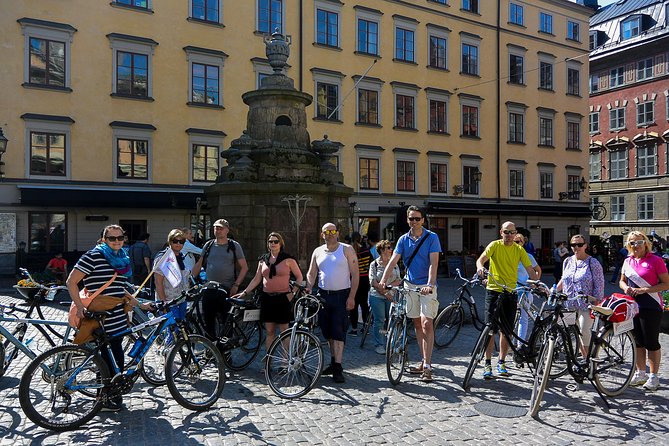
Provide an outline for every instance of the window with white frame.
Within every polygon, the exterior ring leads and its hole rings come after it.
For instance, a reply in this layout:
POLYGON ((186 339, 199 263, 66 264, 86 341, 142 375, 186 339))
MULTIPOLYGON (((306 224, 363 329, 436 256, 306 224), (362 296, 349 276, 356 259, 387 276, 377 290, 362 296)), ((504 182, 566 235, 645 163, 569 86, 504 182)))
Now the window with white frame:
POLYGON ((624 67, 621 66, 610 70, 609 81, 609 87, 612 88, 624 85, 624 67))
POLYGON ((600 117, 600 113, 597 111, 598 112, 593 112, 589 113, 589 132, 590 134, 594 134, 599 133, 600 129, 600 125, 599 121, 600 117))
POLYGON ((469 12, 475 13, 479 13, 479 0, 462 0, 462 9, 469 12))
POLYGON ((553 127, 555 114, 553 111, 545 110, 539 110, 538 114, 539 122, 539 142, 538 142, 540 146, 546 146, 550 147, 554 146, 554 138, 553 134, 554 126, 553 127))
POLYGON ((151 177, 151 155, 153 151, 152 140, 152 132, 156 129, 152 126, 143 124, 133 125, 124 124, 120 125, 112 123, 114 151, 115 153, 114 162, 115 180, 120 181, 133 180, 146 181, 150 181, 151 177))
POLYGON ((150 9, 151 7, 151 0, 113 0, 113 4, 128 6, 135 8, 142 9, 150 9))
POLYGON ((461 136, 472 137, 480 137, 480 107, 481 103, 480 99, 473 97, 462 95, 460 96, 461 118, 461 136))
POLYGON ((430 175, 430 190, 432 194, 444 194, 448 193, 448 165, 447 158, 437 160, 437 159, 429 161, 430 175))
POLYGON ((224 62, 228 55, 221 51, 188 46, 183 49, 186 51, 189 68, 189 90, 188 105, 223 106, 222 82, 224 62))
POLYGON ((637 196, 637 208, 638 220, 650 220, 654 219, 654 194, 641 194, 637 196))
POLYGON ((539 88, 545 90, 554 90, 554 75, 553 77, 554 64, 556 60, 555 56, 551 54, 542 52, 538 52, 539 66, 539 88))
POLYGON ((358 82, 357 91, 357 123, 369 125, 380 125, 381 121, 381 110, 380 103, 382 82, 373 81, 363 78, 361 81, 359 76, 353 76, 354 82, 358 82))
POLYGON ((522 104, 511 103, 507 103, 508 119, 508 142, 515 143, 525 143, 525 122, 526 106, 522 104))
POLYGON ((595 93, 599 91, 599 75, 597 74, 591 74, 589 77, 589 93, 595 93))
POLYGON ((479 48, 481 40, 478 37, 464 33, 461 33, 461 71, 463 74, 474 75, 479 75, 479 48))
POLYGON ((509 75, 508 79, 509 83, 522 85, 524 82, 524 51, 516 49, 513 47, 509 47, 509 75))
POLYGON ((395 35, 395 60, 406 62, 415 62, 415 35, 417 27, 417 22, 395 17, 394 21, 395 35))
POLYGON ((462 169, 463 187, 464 185, 463 194, 470 195, 479 195, 480 191, 479 186, 480 181, 477 180, 478 175, 480 172, 478 163, 471 162, 467 160, 464 160, 462 169))
POLYGON ((572 172, 567 171, 567 193, 568 199, 578 200, 580 197, 580 193, 581 191, 579 181, 580 183, 580 173, 572 172))
POLYGON ((622 179, 628 177, 628 152, 625 148, 620 150, 614 150, 609 152, 609 179, 613 180, 616 179, 622 179))
POLYGON ((273 70, 266 59, 254 58, 252 60, 253 68, 255 75, 255 81, 256 89, 260 88, 262 84, 262 80, 267 77, 273 75, 273 70))
POLYGON ((624 106, 619 108, 614 108, 609 111, 610 119, 610 130, 619 130, 625 128, 625 110, 624 106))
POLYGON ((637 80, 642 80, 649 79, 653 77, 653 57, 647 58, 637 62, 637 80))
POLYGON ((257 21, 256 25, 259 32, 267 34, 273 34, 278 27, 278 31, 283 34, 284 30, 283 24, 285 21, 284 0, 256 0, 257 21))
POLYGON ((153 88, 152 75, 153 65, 152 61, 154 50, 158 43, 151 39, 121 34, 113 33, 107 35, 112 47, 113 57, 113 64, 112 95, 116 96, 143 99, 152 99, 153 88))
POLYGON ((396 159, 396 184, 397 192, 415 192, 416 188, 416 164, 415 159, 402 159, 396 159))
POLYGON ((39 115, 25 114, 21 116, 25 122, 26 160, 26 177, 31 178, 44 177, 69 179, 71 175, 70 169, 71 161, 71 125, 75 122, 71 118, 63 116, 39 115))
POLYGON ((222 5, 223 0, 189 0, 190 17, 194 19, 217 24, 223 23, 222 19, 223 3, 222 5))
POLYGON ((77 30, 70 25, 60 23, 27 18, 18 19, 24 36, 24 48, 23 85, 27 87, 34 86, 53 89, 70 90, 71 84, 70 69, 71 65, 70 50, 74 34, 77 30))
POLYGON ((509 196, 511 197, 520 198, 524 196, 524 181, 525 177, 524 173, 524 166, 518 165, 510 165, 509 170, 509 196))
POLYGON ((601 180, 602 162, 602 151, 594 151, 589 154, 590 176, 590 180, 601 180))
POLYGON ((395 112, 394 127, 400 129, 416 129, 416 115, 415 104, 416 104, 418 89, 406 84, 391 82, 395 103, 395 112))
POLYGON ((208 183, 215 182, 220 172, 220 148, 223 146, 225 134, 219 131, 205 131, 193 129, 187 130, 189 137, 190 157, 189 162, 191 183, 208 183))
POLYGON ((567 39, 572 40, 578 42, 580 42, 580 27, 579 23, 569 20, 567 22, 567 39))
POLYGON ((627 40, 640 35, 641 29, 641 16, 635 16, 621 22, 621 40, 627 40))
POLYGON ((567 149, 576 150, 580 150, 580 122, 573 119, 568 118, 567 123, 567 149))
POLYGON ((380 184, 380 160, 377 158, 373 158, 361 156, 358 160, 359 170, 359 190, 379 190, 380 184))
POLYGON ((340 16, 342 4, 328 1, 316 0, 315 2, 315 42, 318 44, 333 47, 339 47, 340 25, 340 16))
POLYGON ((539 181, 540 191, 540 199, 553 199, 553 168, 545 168, 541 167, 539 172, 539 176, 540 182, 539 181))
POLYGON ((427 28, 428 34, 428 66, 432 68, 444 69, 448 69, 448 39, 450 30, 446 28, 440 27, 434 25, 428 24, 427 28))
POLYGON ((381 15, 378 13, 370 11, 360 8, 356 8, 356 20, 357 26, 356 30, 357 34, 356 38, 357 44, 357 52, 365 54, 376 55, 380 54, 380 40, 381 15))
POLYGON ((610 200, 611 216, 611 220, 616 221, 622 221, 626 220, 625 209, 625 196, 611 196, 610 200))
POLYGON ((596 31, 591 31, 589 34, 589 50, 591 51, 598 47, 598 41, 597 36, 598 38, 598 32, 596 31))
POLYGON ((428 111, 428 132, 447 134, 449 130, 448 121, 448 111, 450 99, 450 93, 442 90, 427 88, 426 92, 429 110, 428 111))
POLYGON ((513 3, 511 2, 509 5, 509 23, 522 26, 524 25, 524 14, 523 6, 519 4, 513 3))
POLYGON ((539 31, 544 33, 553 34, 553 17, 551 14, 540 12, 539 21, 539 31))
POLYGON ((645 143, 643 144, 637 144, 636 149, 637 177, 639 177, 656 175, 656 171, 658 163, 657 143, 645 143))
POLYGON ((637 125, 640 126, 646 125, 650 125, 654 123, 654 101, 648 101, 637 104, 637 125))
POLYGON ((571 61, 567 62, 567 94, 574 95, 580 95, 580 71, 581 67, 579 63, 571 61))
POLYGON ((334 72, 313 68, 312 71, 315 83, 315 117, 319 119, 337 121, 339 121, 340 111, 338 108, 340 99, 340 95, 342 80, 344 75, 334 72))

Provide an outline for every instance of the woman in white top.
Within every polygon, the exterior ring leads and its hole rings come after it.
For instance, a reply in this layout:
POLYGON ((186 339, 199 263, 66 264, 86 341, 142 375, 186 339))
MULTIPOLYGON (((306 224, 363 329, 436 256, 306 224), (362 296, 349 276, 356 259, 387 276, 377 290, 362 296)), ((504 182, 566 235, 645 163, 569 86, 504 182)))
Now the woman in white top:
MULTIPOLYGON (((385 339, 381 332, 388 314, 392 300, 392 294, 387 290, 381 288, 379 282, 383 276, 385 268, 389 261, 393 251, 391 243, 387 240, 381 240, 375 246, 379 257, 372 261, 369 268, 370 291, 368 296, 369 302, 374 319, 374 323, 372 329, 376 353, 381 354, 385 354, 385 339)), ((400 271, 396 264, 388 281, 389 284, 395 286, 400 284, 400 271)))
MULTIPOLYGON (((170 301, 178 297, 184 291, 188 289, 189 283, 190 270, 184 266, 184 256, 181 252, 184 246, 186 239, 185 235, 181 229, 172 229, 167 238, 168 247, 158 253, 154 261, 154 275, 157 299, 165 302, 170 301), (181 281, 177 286, 173 286, 164 276, 160 269, 156 269, 156 265, 160 262, 160 260, 170 249, 174 252, 181 275, 181 281)), ((186 306, 184 301, 183 306, 186 306)))

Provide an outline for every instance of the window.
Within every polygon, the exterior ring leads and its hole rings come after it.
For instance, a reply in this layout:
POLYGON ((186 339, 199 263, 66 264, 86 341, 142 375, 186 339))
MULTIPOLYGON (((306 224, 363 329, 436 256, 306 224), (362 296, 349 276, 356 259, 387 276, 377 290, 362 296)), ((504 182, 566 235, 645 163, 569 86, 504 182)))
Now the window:
POLYGON ((379 55, 379 23, 371 20, 359 18, 358 21, 358 28, 357 51, 363 53, 374 55, 379 55))
POLYGON ((274 33, 277 27, 280 33, 283 33, 283 0, 257 0, 257 30, 263 33, 270 34, 274 33))
POLYGON ((589 158, 590 172, 590 180, 601 180, 602 157, 602 153, 599 151, 595 152, 591 152, 589 158))
POLYGON ((477 0, 462 0, 462 9, 473 13, 479 13, 479 1, 477 0))
POLYGON ((522 26, 524 25, 523 10, 523 6, 518 4, 510 3, 509 18, 509 22, 513 24, 522 26))
POLYGON ((415 162, 410 161, 398 160, 397 163, 397 188, 398 192, 411 192, 415 191, 415 162))
POLYGON ((27 18, 18 19, 25 37, 24 44, 24 81, 23 85, 28 87, 33 86, 64 90, 69 90, 70 84, 70 51, 73 35, 77 30, 70 25, 27 18))
POLYGON ((580 42, 580 31, 579 24, 575 22, 571 21, 567 21, 567 39, 575 41, 580 42))
POLYGON ((609 178, 610 180, 627 178, 628 163, 627 150, 617 150, 609 152, 609 178))
POLYGON ((29 252, 63 252, 67 250, 67 219, 65 213, 35 212, 29 212, 29 244, 28 248, 29 252))
POLYGON ((654 195, 650 194, 642 194, 637 196, 637 200, 638 220, 652 220, 654 217, 654 195))
POLYGON ((524 171, 520 169, 516 169, 512 168, 509 172, 509 193, 510 197, 524 197, 524 171))
POLYGON ((523 72, 523 68, 524 58, 521 56, 513 54, 509 54, 509 82, 516 84, 524 84, 523 72))
POLYGON ((553 33, 553 19, 552 15, 542 12, 540 14, 540 26, 539 28, 540 32, 551 34, 553 33))
POLYGON ((600 129, 599 124, 599 112, 591 112, 589 115, 589 132, 590 134, 594 134, 599 133, 600 129))
POLYGON ((429 100, 429 131, 437 133, 447 133, 447 112, 448 106, 447 102, 438 100, 429 100))
POLYGON ((598 74, 591 74, 589 78, 589 93, 595 93, 599 91, 599 78, 598 74))
POLYGON ((610 113, 610 130, 617 130, 625 128, 625 108, 616 108, 610 110, 609 115, 610 113))
POLYGON ((580 193, 581 191, 579 183, 580 179, 580 175, 568 174, 567 177, 567 187, 568 199, 578 200, 580 197, 580 193))
POLYGON ((222 75, 224 63, 227 56, 224 52, 216 50, 188 46, 184 48, 187 55, 187 60, 189 64, 189 92, 188 105, 222 106, 222 75))
POLYGON ((317 9, 316 16, 316 42, 319 44, 335 47, 339 47, 339 16, 337 12, 321 9, 317 9))
POLYGON ((218 159, 219 161, 219 147, 215 146, 199 144, 193 144, 192 149, 192 180, 195 182, 214 182, 218 176, 219 168, 218 159))
POLYGON ((216 23, 220 23, 220 13, 221 9, 220 0, 191 0, 191 17, 198 20, 216 23))
POLYGON ((524 114, 516 112, 509 112, 509 133, 508 138, 509 142, 522 143, 524 142, 524 114))
POLYGON ((257 58, 254 59, 252 59, 253 69, 255 76, 255 81, 256 89, 259 89, 261 87, 263 79, 273 74, 273 70, 269 64, 269 63, 257 58))
POLYGON ((610 71, 609 87, 612 88, 620 86, 624 84, 624 67, 619 67, 611 70, 610 71))
POLYGON ((541 61, 540 64, 540 79, 539 88, 549 90, 553 90, 553 64, 551 63, 541 61))
POLYGON ((553 146, 553 119, 548 117, 540 117, 539 120, 540 129, 539 134, 539 145, 546 146, 553 146))
POLYGON ((114 3, 130 6, 138 8, 149 9, 148 0, 114 0, 114 3))
POLYGON ((654 123, 654 101, 650 101, 637 104, 637 126, 649 125, 654 123))
POLYGON ((626 220, 625 211, 625 196, 612 196, 610 201, 611 205, 611 219, 614 221, 622 221, 626 220))
POLYGON ((148 179, 148 140, 124 139, 119 138, 117 141, 117 155, 118 163, 117 174, 118 178, 131 179, 148 179))
POLYGON ((479 125, 478 120, 479 110, 477 106, 466 105, 462 105, 462 135, 467 136, 478 137, 479 135, 478 129, 479 125))
POLYGON ((540 198, 544 199, 548 199, 553 198, 553 173, 544 171, 540 173, 540 198))
POLYGON ((414 97, 398 94, 396 94, 396 105, 395 109, 396 113, 396 121, 395 125, 397 128, 410 129, 415 129, 414 108, 414 97))
POLYGON ((65 169, 66 135, 57 133, 35 132, 30 132, 30 174, 35 175, 58 176, 65 176, 65 169))
POLYGON ((644 144, 642 145, 637 145, 636 149, 637 155, 636 159, 637 163, 637 176, 639 177, 656 175, 656 169, 658 164, 657 153, 657 144, 644 144))
POLYGON ((637 62, 637 80, 649 79, 653 77, 653 58, 648 58, 637 62))
POLYGON ((462 44, 462 74, 478 75, 479 71, 478 66, 478 46, 465 43, 462 44))
POLYGON ((317 102, 316 107, 316 114, 317 118, 336 121, 339 120, 339 110, 335 111, 337 108, 339 103, 338 90, 339 90, 338 85, 321 82, 316 82, 316 98, 317 102))
POLYGON ((429 67, 436 68, 447 69, 447 61, 446 57, 447 51, 447 39, 434 36, 429 36, 429 67))
POLYGON ((567 71, 567 94, 576 95, 580 95, 580 71, 577 69, 569 68, 567 71))
POLYGON ((117 96, 144 99, 152 99, 152 60, 154 48, 159 44, 151 39, 113 33, 107 35, 111 43, 113 54, 113 75, 112 95, 117 96))
POLYGON ((463 168, 463 194, 474 195, 479 195, 479 181, 476 180, 480 172, 478 165, 464 165, 463 168))
POLYGON ((414 31, 396 27, 395 32, 395 59, 398 60, 408 62, 414 62, 415 59, 414 54, 414 31))
POLYGON ((359 158, 359 188, 362 190, 379 190, 379 160, 374 158, 359 158))
POLYGON ((641 27, 640 17, 636 16, 626 20, 621 23, 621 40, 625 40, 630 39, 639 35, 640 35, 641 27))
POLYGON ((358 88, 358 123, 377 125, 379 124, 378 108, 378 92, 376 91, 358 88))
POLYGON ((597 48, 598 46, 598 38, 597 40, 598 31, 593 31, 589 33, 589 50, 591 51, 597 48))
POLYGON ((430 163, 430 177, 431 193, 448 193, 448 181, 447 183, 448 175, 448 164, 442 163, 430 163))
POLYGON ((580 124, 577 122, 567 122, 567 149, 580 150, 580 124))

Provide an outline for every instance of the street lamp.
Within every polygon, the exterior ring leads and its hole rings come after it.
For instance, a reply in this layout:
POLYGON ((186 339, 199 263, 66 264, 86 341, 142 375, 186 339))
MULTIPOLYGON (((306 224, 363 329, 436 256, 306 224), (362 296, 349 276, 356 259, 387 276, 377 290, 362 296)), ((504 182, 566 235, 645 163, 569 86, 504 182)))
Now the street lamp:
POLYGON ((2 157, 6 151, 7 143, 8 143, 8 139, 4 136, 2 128, 0 126, 0 177, 4 177, 4 162, 2 162, 2 157))
POLYGON ((356 208, 357 202, 353 201, 354 202, 349 202, 349 207, 350 227, 350 233, 351 237, 354 231, 354 227, 353 222, 355 213, 360 209, 356 208))
POLYGON ((583 191, 587 189, 588 185, 588 181, 583 177, 582 177, 578 184, 579 184, 580 191, 583 191))

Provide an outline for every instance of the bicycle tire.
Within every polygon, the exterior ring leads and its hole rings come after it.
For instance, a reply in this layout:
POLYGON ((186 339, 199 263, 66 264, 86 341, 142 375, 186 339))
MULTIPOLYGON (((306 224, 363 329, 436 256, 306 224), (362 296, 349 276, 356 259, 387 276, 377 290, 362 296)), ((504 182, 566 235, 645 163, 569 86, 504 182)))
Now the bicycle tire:
POLYGON ((294 337, 292 330, 287 330, 281 333, 272 343, 268 351, 264 371, 267 382, 271 390, 278 396, 285 399, 292 399, 302 397, 314 388, 322 372, 324 356, 323 349, 320 341, 316 336, 304 329, 296 329, 294 337), (293 349, 293 356, 289 355, 291 344, 293 349))
POLYGON ((363 326, 363 329, 361 335, 360 348, 363 348, 367 337, 372 326, 374 320, 372 311, 370 310, 368 316, 363 326))
POLYGON ((617 335, 613 335, 613 327, 607 329, 601 337, 600 342, 596 347, 593 354, 593 361, 590 363, 596 368, 593 374, 595 384, 602 393, 608 396, 618 396, 628 387, 633 375, 635 369, 636 351, 635 342, 631 332, 627 332, 617 335))
MULTIPOLYGON (((568 371, 569 366, 567 356, 569 355, 565 340, 568 339, 571 344, 571 351, 578 356, 578 334, 576 326, 570 326, 566 328, 560 327, 558 329, 559 336, 556 339, 555 349, 553 355, 552 367, 550 373, 550 379, 556 379, 565 375, 568 371)), ((544 341, 544 335, 550 325, 549 320, 544 320, 536 323, 530 338, 532 352, 540 352, 544 341)), ((534 375, 536 369, 536 362, 528 362, 531 371, 534 375)), ((540 358, 537 353, 536 359, 540 358)))
POLYGON ((202 411, 207 410, 216 403, 222 393, 226 378, 224 360, 222 355, 214 343, 202 336, 196 335, 191 335, 186 339, 182 339, 170 350, 166 362, 166 370, 165 374, 168 390, 177 403, 186 408, 195 411, 202 411))
POLYGON ((466 370, 462 385, 463 390, 468 391, 470 387, 472 377, 473 377, 475 370, 478 365, 483 358, 485 353, 487 344, 489 341, 491 328, 487 325, 481 332, 473 350, 467 370, 466 370))
POLYGON ((4 363, 5 357, 5 348, 3 343, 0 343, 0 376, 1 378, 4 374, 5 370, 5 361, 4 363))
POLYGON ((241 371, 250 365, 259 353, 261 347, 262 335, 262 324, 258 321, 244 321, 240 318, 231 329, 235 332, 229 337, 237 340, 237 347, 230 349, 224 349, 223 354, 226 367, 234 371, 241 371))
POLYGON ((444 348, 450 345, 456 338, 464 322, 464 310, 460 304, 450 304, 441 311, 435 320, 434 325, 434 345, 439 348, 444 348))
MULTIPOLYGON (((2 373, 0 373, 1 377, 9 367, 20 351, 16 345, 8 339, 4 339, 4 357, 0 365, 0 369, 2 369, 2 373)), ((10 334, 18 340, 22 343, 28 328, 26 323, 19 323, 10 334)))
POLYGON ((407 356, 406 352, 407 334, 407 324, 401 321, 396 319, 389 330, 386 348, 386 368, 389 381, 394 386, 399 384, 403 375, 407 356))
POLYGON ((170 331, 169 336, 164 332, 158 335, 154 342, 148 350, 142 359, 141 366, 139 371, 143 379, 148 383, 154 386, 162 386, 166 384, 165 371, 166 360, 170 350, 176 343, 176 339, 174 331, 170 331))
POLYGON ((30 362, 21 379, 19 387, 19 402, 26 416, 38 426, 55 431, 64 431, 79 427, 91 420, 102 408, 104 392, 101 386, 110 379, 108 368, 101 357, 94 352, 82 347, 73 345, 63 345, 48 350, 30 362), (76 373, 76 387, 87 386, 95 391, 84 392, 66 388, 66 380, 71 378, 76 373), (82 415, 74 415, 73 411, 83 411, 82 415), (80 369, 80 364, 86 364, 85 368, 80 369), (86 393, 95 393, 93 398, 86 393), (60 403, 63 407, 55 407, 60 403), (77 402, 72 404, 75 397, 77 402), (83 362, 76 359, 82 358, 83 362))
POLYGON ((530 406, 529 415, 534 418, 538 414, 545 390, 549 381, 556 341, 552 335, 548 340, 548 344, 543 344, 537 363, 537 369, 534 378, 533 388, 530 400, 530 406))

